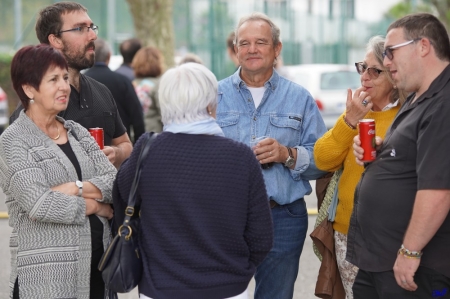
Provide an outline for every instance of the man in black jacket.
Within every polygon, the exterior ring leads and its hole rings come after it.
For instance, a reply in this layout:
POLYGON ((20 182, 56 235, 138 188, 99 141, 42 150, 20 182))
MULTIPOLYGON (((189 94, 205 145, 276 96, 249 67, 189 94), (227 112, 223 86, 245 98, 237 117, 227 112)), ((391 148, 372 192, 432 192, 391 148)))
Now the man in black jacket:
POLYGON ((110 46, 102 39, 98 38, 95 42, 95 62, 93 67, 88 70, 85 74, 103 84, 110 90, 116 102, 119 113, 123 123, 127 130, 128 134, 134 142, 145 132, 145 130, 142 107, 137 96, 133 86, 130 80, 124 76, 110 70, 108 64, 111 54, 110 46), (131 135, 131 128, 133 132, 131 135))

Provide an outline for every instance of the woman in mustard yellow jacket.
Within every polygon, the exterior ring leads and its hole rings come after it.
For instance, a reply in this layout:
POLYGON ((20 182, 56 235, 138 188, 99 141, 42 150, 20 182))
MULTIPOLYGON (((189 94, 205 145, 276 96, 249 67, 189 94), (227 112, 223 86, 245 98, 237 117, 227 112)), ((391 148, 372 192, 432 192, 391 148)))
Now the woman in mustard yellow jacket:
POLYGON ((384 136, 405 98, 405 93, 396 89, 392 79, 389 70, 383 66, 384 37, 374 36, 368 43, 364 60, 355 64, 357 72, 361 75, 361 86, 353 93, 349 88, 347 96, 346 111, 340 116, 335 125, 316 142, 314 149, 314 156, 317 168, 326 171, 336 171, 342 167, 343 171, 338 186, 338 201, 335 218, 333 225, 335 245, 338 267, 345 290, 347 299, 353 299, 352 287, 358 268, 345 260, 350 217, 353 209, 354 191, 363 171, 363 167, 356 164, 352 148, 354 135, 358 134, 357 125, 359 120, 365 118, 374 119, 376 123, 376 130, 377 136, 384 136))

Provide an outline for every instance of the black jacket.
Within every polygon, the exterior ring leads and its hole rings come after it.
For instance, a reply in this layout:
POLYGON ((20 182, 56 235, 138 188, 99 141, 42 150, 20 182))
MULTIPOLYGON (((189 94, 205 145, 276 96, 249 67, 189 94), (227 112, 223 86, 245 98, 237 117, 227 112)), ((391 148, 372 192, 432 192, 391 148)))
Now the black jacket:
POLYGON ((106 64, 101 63, 97 63, 84 74, 104 84, 111 92, 115 100, 122 121, 127 130, 128 134, 134 143, 145 132, 145 128, 142 108, 133 86, 129 79, 122 75, 111 71, 106 64), (131 135, 131 127, 134 135, 131 135))

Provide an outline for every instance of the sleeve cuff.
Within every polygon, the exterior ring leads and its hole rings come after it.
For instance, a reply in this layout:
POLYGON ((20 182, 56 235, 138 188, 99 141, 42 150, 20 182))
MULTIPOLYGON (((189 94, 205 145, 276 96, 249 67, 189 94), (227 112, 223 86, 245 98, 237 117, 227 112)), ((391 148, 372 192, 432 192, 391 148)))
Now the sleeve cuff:
POLYGON ((297 146, 296 148, 297 152, 297 157, 295 167, 293 170, 293 171, 302 173, 303 172, 309 167, 310 161, 310 157, 308 152, 305 148, 301 146, 297 146))

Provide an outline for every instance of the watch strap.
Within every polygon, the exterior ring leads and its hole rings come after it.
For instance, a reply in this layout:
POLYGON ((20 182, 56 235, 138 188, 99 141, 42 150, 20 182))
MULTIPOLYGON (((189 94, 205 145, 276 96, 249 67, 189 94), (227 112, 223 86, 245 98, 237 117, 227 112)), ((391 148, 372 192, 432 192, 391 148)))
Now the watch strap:
POLYGON ((81 181, 77 180, 76 183, 76 184, 78 188, 78 196, 81 197, 82 195, 83 183, 81 181))
POLYGON ((287 150, 288 148, 288 153, 290 158, 293 158, 292 149, 291 148, 286 146, 287 150))
POLYGON ((290 147, 286 146, 286 147, 288 151, 288 155, 289 155, 284 164, 284 166, 289 168, 292 167, 295 162, 292 152, 292 149, 290 147))

